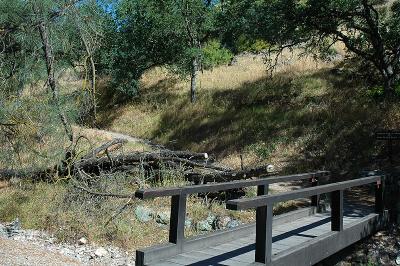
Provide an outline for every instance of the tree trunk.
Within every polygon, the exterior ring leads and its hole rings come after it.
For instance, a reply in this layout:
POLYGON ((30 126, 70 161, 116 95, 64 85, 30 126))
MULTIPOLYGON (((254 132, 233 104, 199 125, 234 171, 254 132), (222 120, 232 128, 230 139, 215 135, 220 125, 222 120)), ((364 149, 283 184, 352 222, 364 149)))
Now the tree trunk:
POLYGON ((61 109, 59 99, 59 93, 56 85, 54 69, 54 59, 53 54, 48 35, 47 27, 44 21, 41 21, 38 25, 43 47, 44 54, 44 58, 46 63, 48 78, 48 84, 52 91, 52 97, 55 104, 61 121, 64 127, 66 133, 70 141, 73 142, 73 134, 72 129, 65 115, 61 109))
POLYGON ((94 127, 96 126, 97 114, 97 110, 96 91, 96 70, 95 65, 92 54, 90 57, 92 73, 92 83, 91 81, 92 89, 92 112, 93 118, 92 123, 92 127, 94 127))
POLYGON ((395 95, 395 88, 394 88, 396 81, 395 75, 384 75, 384 93, 385 95, 390 97, 395 95))
POLYGON ((97 111, 96 91, 96 71, 95 64, 92 53, 90 49, 89 45, 86 40, 82 33, 81 34, 81 38, 83 43, 85 47, 85 49, 91 65, 91 101, 92 107, 91 105, 92 121, 92 127, 96 127, 97 111))
POLYGON ((196 100, 196 91, 198 72, 198 60, 196 56, 192 61, 191 78, 191 89, 190 87, 191 95, 191 101, 193 104, 196 100))

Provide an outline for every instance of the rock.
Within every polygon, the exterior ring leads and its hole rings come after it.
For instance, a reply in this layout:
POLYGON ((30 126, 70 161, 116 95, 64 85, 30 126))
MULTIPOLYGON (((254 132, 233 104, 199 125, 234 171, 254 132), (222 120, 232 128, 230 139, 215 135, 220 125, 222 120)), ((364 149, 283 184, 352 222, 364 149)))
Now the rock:
POLYGON ((187 229, 191 227, 192 227, 193 222, 191 218, 186 217, 185 222, 185 228, 187 228, 187 229))
POLYGON ((196 226, 197 230, 205 232, 207 231, 211 231, 212 229, 212 227, 207 220, 205 220, 197 222, 196 226))
POLYGON ((84 253, 86 250, 86 248, 84 247, 80 247, 76 249, 75 252, 79 254, 84 254, 84 253))
POLYGON ((238 63, 238 58, 235 56, 233 57, 232 58, 228 65, 231 66, 237 65, 238 63))
POLYGON ((241 223, 240 221, 236 220, 232 220, 228 222, 226 226, 226 227, 231 229, 232 228, 239 226, 241 223))
POLYGON ((79 244, 77 245, 86 245, 88 242, 89 241, 85 238, 83 237, 79 239, 77 243, 79 244))
POLYGON ((12 222, 10 223, 5 226, 6 228, 7 233, 9 237, 11 237, 17 235, 21 229, 21 226, 19 218, 17 218, 12 222))
POLYGON ((139 221, 145 223, 143 222, 147 222, 153 219, 153 214, 152 210, 144 206, 137 206, 135 209, 135 215, 138 220, 139 221))
POLYGON ((399 254, 396 259, 395 261, 396 265, 400 265, 400 254, 399 254))
POLYGON ((108 251, 105 248, 101 247, 97 249, 96 250, 94 253, 95 256, 98 257, 103 257, 108 255, 108 251))
POLYGON ((8 238, 6 237, 8 237, 8 233, 6 227, 4 225, 0 224, 0 237, 8 238))
POLYGON ((275 171, 275 167, 272 165, 268 165, 267 168, 267 172, 270 173, 274 172, 275 171))
POLYGON ((210 213, 207 218, 206 220, 209 225, 212 226, 214 225, 212 224, 214 224, 217 217, 213 214, 210 213))
POLYGON ((170 219, 170 214, 167 212, 160 212, 162 213, 158 213, 156 218, 156 222, 163 225, 167 225, 169 223, 170 219))
POLYGON ((222 229, 226 228, 228 223, 232 220, 231 218, 227 216, 223 216, 223 217, 218 216, 215 220, 213 226, 214 229, 222 229))

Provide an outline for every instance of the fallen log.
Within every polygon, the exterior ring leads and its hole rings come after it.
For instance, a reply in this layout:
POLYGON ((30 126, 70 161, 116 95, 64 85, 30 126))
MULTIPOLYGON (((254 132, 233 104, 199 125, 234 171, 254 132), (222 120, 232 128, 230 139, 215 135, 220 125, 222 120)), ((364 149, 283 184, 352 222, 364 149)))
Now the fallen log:
POLYGON ((108 150, 109 152, 112 151, 119 149, 121 147, 126 143, 127 143, 127 140, 123 139, 114 139, 110 141, 91 151, 80 160, 87 160, 93 158, 99 157, 102 155, 108 150))
POLYGON ((210 163, 215 161, 215 158, 212 157, 207 154, 209 153, 196 153, 185 151, 176 151, 164 150, 158 153, 162 157, 178 157, 182 159, 194 160, 197 161, 197 160, 210 162, 210 163))
MULTIPOLYGON (((200 167, 222 171, 229 171, 233 169, 225 167, 215 166, 206 161, 203 163, 179 157, 180 156, 184 157, 188 157, 189 153, 182 152, 172 153, 171 152, 165 153, 137 152, 133 152, 135 153, 123 154, 114 156, 97 158, 84 159, 79 161, 74 164, 74 168, 81 169, 88 173, 95 173, 101 170, 105 171, 109 170, 114 167, 119 167, 125 165, 139 165, 145 163, 152 165, 156 168, 159 163, 170 162, 180 163, 185 166, 194 167, 200 167), (165 157, 166 154, 169 157, 165 157)), ((202 158, 204 161, 206 156, 203 154, 192 154, 191 156, 197 159, 202 158)))
POLYGON ((141 168, 144 169, 146 175, 153 178, 162 178, 164 169, 175 169, 178 171, 183 171, 184 177, 189 181, 195 183, 222 182, 271 175, 271 170, 268 165, 236 171, 229 167, 219 165, 214 162, 214 158, 210 157, 207 153, 195 153, 187 151, 173 151, 165 149, 155 152, 136 152, 114 155, 109 152, 112 150, 118 149, 128 141, 118 138, 105 143, 99 147, 94 149, 77 161, 64 162, 46 170, 38 171, 22 170, 24 171, 8 170, 0 170, 0 180, 8 180, 14 177, 29 179, 34 181, 45 180, 50 180, 55 176, 59 176, 63 177, 71 175, 75 175, 80 176, 79 171, 95 176, 103 173, 112 172, 128 172, 133 173, 141 168))
POLYGON ((227 171, 208 173, 201 173, 194 171, 189 172, 185 173, 186 180, 197 183, 200 180, 205 183, 214 182, 225 182, 244 179, 257 177, 268 176, 275 174, 275 172, 271 171, 269 165, 266 165, 258 167, 237 171, 227 171))

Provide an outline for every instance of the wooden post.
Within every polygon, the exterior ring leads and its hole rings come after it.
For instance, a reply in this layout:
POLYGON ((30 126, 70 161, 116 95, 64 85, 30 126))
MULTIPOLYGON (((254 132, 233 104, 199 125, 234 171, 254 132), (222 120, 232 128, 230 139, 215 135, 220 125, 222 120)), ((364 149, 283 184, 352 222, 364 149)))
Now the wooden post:
POLYGON ((272 232, 273 210, 273 205, 268 205, 270 206, 265 206, 261 209, 257 208, 256 229, 256 240, 255 257, 255 261, 261 263, 265 263, 267 266, 271 262, 272 258, 272 232))
MULTIPOLYGON (((264 207, 258 207, 256 210, 256 242, 255 259, 257 262, 261 262, 263 263, 265 262, 266 250, 266 243, 267 229, 266 225, 267 221, 267 206, 262 206, 264 207)), ((269 185, 261 185, 257 187, 257 196, 266 195, 268 194, 269 185)))
MULTIPOLYGON (((315 196, 311 196, 311 206, 316 207, 318 212, 318 208, 320 199, 320 195, 313 195, 315 196)), ((314 176, 313 176, 310 181, 311 182, 311 186, 314 187, 319 185, 319 180, 314 176)))
POLYGON ((334 231, 343 231, 343 190, 339 190, 331 192, 331 230, 334 231))
POLYGON ((183 248, 184 236, 185 223, 186 213, 186 204, 187 194, 176 195, 171 197, 171 206, 170 223, 169 238, 169 242, 177 245, 181 249, 183 248))
POLYGON ((382 214, 384 210, 384 192, 383 194, 384 188, 384 179, 382 178, 381 180, 376 183, 375 192, 375 212, 379 214, 382 214))

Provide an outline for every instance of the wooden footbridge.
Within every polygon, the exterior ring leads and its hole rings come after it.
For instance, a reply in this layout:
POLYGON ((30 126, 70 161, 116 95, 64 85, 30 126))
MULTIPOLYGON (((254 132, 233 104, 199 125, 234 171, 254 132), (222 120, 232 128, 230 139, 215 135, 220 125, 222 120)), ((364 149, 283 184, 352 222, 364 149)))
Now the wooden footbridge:
POLYGON ((146 199, 171 196, 171 212, 169 238, 169 243, 136 251, 136 265, 270 265, 313 265, 380 229, 387 223, 387 216, 383 204, 383 176, 373 176, 341 182, 319 185, 319 180, 329 176, 330 172, 319 172, 242 181, 171 188, 140 190, 136 192, 136 197, 146 199), (245 198, 227 201, 226 207, 231 210, 244 210, 256 208, 256 223, 243 225, 237 227, 191 238, 185 238, 184 233, 186 213, 186 202, 188 195, 192 194, 222 191, 247 187, 257 186, 257 196, 253 198, 245 198), (371 185, 375 187, 375 206, 370 206, 348 202, 344 198, 344 191, 355 187, 371 185), (310 207, 305 208, 273 217, 273 204, 307 197, 311 199, 310 207), (308 180, 312 183, 310 187, 272 195, 268 195, 268 185, 275 183, 296 181, 297 180, 308 180), (330 212, 318 212, 319 198, 323 194, 330 194, 330 212))

